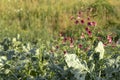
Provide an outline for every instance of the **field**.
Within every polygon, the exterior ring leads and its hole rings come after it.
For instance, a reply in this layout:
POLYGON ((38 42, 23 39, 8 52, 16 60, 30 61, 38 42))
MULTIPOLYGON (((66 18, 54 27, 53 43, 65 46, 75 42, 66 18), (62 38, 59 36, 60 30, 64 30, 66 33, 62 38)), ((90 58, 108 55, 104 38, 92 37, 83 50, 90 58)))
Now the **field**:
POLYGON ((6 0, 0 0, 0 80, 119 80, 120 78, 120 13, 120 0, 62 0, 6 0))

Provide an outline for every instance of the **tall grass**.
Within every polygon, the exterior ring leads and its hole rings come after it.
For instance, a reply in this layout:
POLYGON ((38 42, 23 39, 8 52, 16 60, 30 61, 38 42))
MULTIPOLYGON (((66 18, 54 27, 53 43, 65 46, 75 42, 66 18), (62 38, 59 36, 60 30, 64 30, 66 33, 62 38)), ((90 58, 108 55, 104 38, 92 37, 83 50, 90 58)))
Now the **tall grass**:
MULTIPOLYGON (((96 4, 98 0, 91 0, 93 1, 85 0, 58 0, 60 1, 56 0, 0 0, 0 39, 4 38, 5 37, 12 37, 16 35, 16 34, 20 34, 23 38, 23 39, 32 41, 35 40, 36 42, 37 38, 42 38, 45 40, 49 40, 49 39, 52 35, 56 35, 56 32, 67 30, 71 27, 69 26, 73 26, 70 21, 70 16, 74 15, 72 14, 77 14, 78 11, 81 10, 85 11, 88 8, 92 6, 93 8, 97 8, 98 9, 97 14, 98 16, 94 18, 98 21, 99 25, 103 25, 103 21, 107 20, 99 18, 105 14, 100 15, 102 14, 100 13, 104 11, 102 9, 98 8, 102 5, 99 3, 100 5, 96 4)), ((113 12, 112 10, 116 9, 119 11, 115 12, 116 14, 119 12, 120 12, 118 9, 119 9, 119 5, 114 5, 111 1, 113 0, 110 0, 109 3, 105 3, 106 7, 109 11, 113 12), (114 8, 110 7, 112 6, 116 6, 114 8)), ((120 23, 116 20, 118 15, 114 15, 116 16, 114 18, 111 14, 111 19, 110 18, 109 22, 110 24, 114 23, 118 23, 117 25, 118 27, 120 23), (110 19, 115 20, 110 22, 110 19)), ((110 12, 106 13, 109 14, 110 12)), ((102 7, 104 5, 103 3, 102 7)), ((116 0, 115 2, 117 2, 116 0)), ((113 25, 114 27, 114 24, 113 25)))

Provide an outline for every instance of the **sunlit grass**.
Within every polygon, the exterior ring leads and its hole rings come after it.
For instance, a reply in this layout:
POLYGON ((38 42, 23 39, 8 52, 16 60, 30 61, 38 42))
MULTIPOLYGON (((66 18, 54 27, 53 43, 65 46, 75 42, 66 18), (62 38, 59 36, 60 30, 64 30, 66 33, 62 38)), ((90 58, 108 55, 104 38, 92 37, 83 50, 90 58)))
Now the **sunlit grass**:
MULTIPOLYGON (((58 0, 60 1, 54 0, 0 0, 0 34, 1 38, 8 36, 15 36, 16 34, 20 34, 26 38, 26 36, 28 36, 27 38, 31 39, 32 40, 33 38, 42 37, 44 31, 44 36, 50 36, 50 34, 53 34, 60 31, 64 31, 72 27, 73 26, 70 20, 70 17, 74 14, 78 14, 76 13, 80 10, 86 10, 87 6, 88 6, 96 0, 89 1, 89 0, 69 0, 58 0)), ((101 18, 97 17, 95 17, 95 20, 97 20, 98 24, 102 26, 99 27, 103 26, 104 22, 106 21, 103 17, 102 21, 101 18)), ((119 8, 119 2, 111 0, 108 1, 113 5, 117 7, 115 8, 119 8)), ((115 19, 115 18, 111 16, 112 20, 115 20, 116 22, 120 22, 119 21, 115 19)), ((98 15, 99 17, 99 14, 98 15)))

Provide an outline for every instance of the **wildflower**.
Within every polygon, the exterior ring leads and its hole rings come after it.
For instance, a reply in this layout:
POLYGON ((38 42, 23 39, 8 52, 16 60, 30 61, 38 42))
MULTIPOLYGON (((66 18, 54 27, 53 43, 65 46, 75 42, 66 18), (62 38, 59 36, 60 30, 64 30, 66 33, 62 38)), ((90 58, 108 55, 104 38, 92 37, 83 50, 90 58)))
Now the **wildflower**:
POLYGON ((66 42, 67 40, 67 38, 65 36, 63 41, 66 42))
POLYGON ((91 31, 87 31, 87 34, 90 36, 88 37, 92 37, 92 32, 91 31))
POLYGON ((58 47, 60 46, 56 46, 56 49, 60 48, 58 47))
POLYGON ((84 33, 81 34, 84 35, 84 33))
POLYGON ((83 14, 81 13, 83 12, 79 11, 79 15, 83 14))
POLYGON ((89 31, 89 28, 87 27, 84 29, 87 31, 89 31))
POLYGON ((82 17, 80 16, 82 16, 82 12, 80 11, 79 10, 78 16, 82 17))
POLYGON ((73 43, 70 43, 70 46, 71 48, 74 47, 73 43))
POLYGON ((77 20, 76 19, 75 24, 78 24, 80 22, 77 20))
POLYGON ((88 17, 87 20, 90 20, 90 17, 88 17))
POLYGON ((67 51, 63 51, 64 54, 67 54, 67 51))
POLYGON ((82 36, 79 38, 84 39, 84 35, 80 35, 82 36))
POLYGON ((107 37, 108 42, 111 43, 112 43, 112 38, 109 34, 107 37))
POLYGON ((109 39, 108 42, 111 43, 112 43, 112 39, 109 39))
POLYGON ((62 44, 65 44, 67 40, 67 39, 68 38, 64 37, 62 44))
POLYGON ((78 16, 77 19, 80 19, 82 17, 78 16))
POLYGON ((72 39, 70 37, 66 37, 68 38, 66 39, 70 41, 72 39))
POLYGON ((81 20, 81 23, 84 24, 84 20, 81 20))
POLYGON ((88 22, 87 24, 88 26, 92 26, 92 22, 88 22))
POLYGON ((112 38, 111 37, 110 35, 107 35, 107 38, 108 40, 112 38))
POLYGON ((98 24, 96 22, 92 22, 92 26, 96 26, 98 24))
POLYGON ((81 48, 82 48, 82 44, 79 44, 78 47, 81 48))
POLYGON ((84 33, 82 33, 81 37, 79 38, 84 39, 85 35, 84 37, 84 33))
POLYGON ((71 37, 70 39, 70 43, 73 43, 73 39, 71 37))
POLYGON ((93 33, 90 31, 88 31, 88 35, 91 35, 93 33))

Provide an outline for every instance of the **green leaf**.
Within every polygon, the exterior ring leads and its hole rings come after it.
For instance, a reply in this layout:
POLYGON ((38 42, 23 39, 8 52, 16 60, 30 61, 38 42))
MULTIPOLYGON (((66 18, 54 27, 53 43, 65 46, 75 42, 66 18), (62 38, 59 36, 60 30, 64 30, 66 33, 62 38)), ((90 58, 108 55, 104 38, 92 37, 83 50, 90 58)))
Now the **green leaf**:
POLYGON ((70 69, 71 67, 74 68, 70 71, 74 74, 74 77, 78 80, 85 80, 86 73, 89 72, 86 61, 79 61, 78 57, 74 54, 66 54, 65 56, 65 60, 67 64, 67 65, 70 69))
POLYGON ((4 65, 4 61, 8 60, 7 59, 7 57, 5 56, 0 56, 0 67, 4 65))
POLYGON ((100 53, 99 58, 99 59, 103 59, 104 53, 105 52, 104 48, 104 44, 100 41, 98 44, 98 45, 95 49, 95 51, 100 53))

